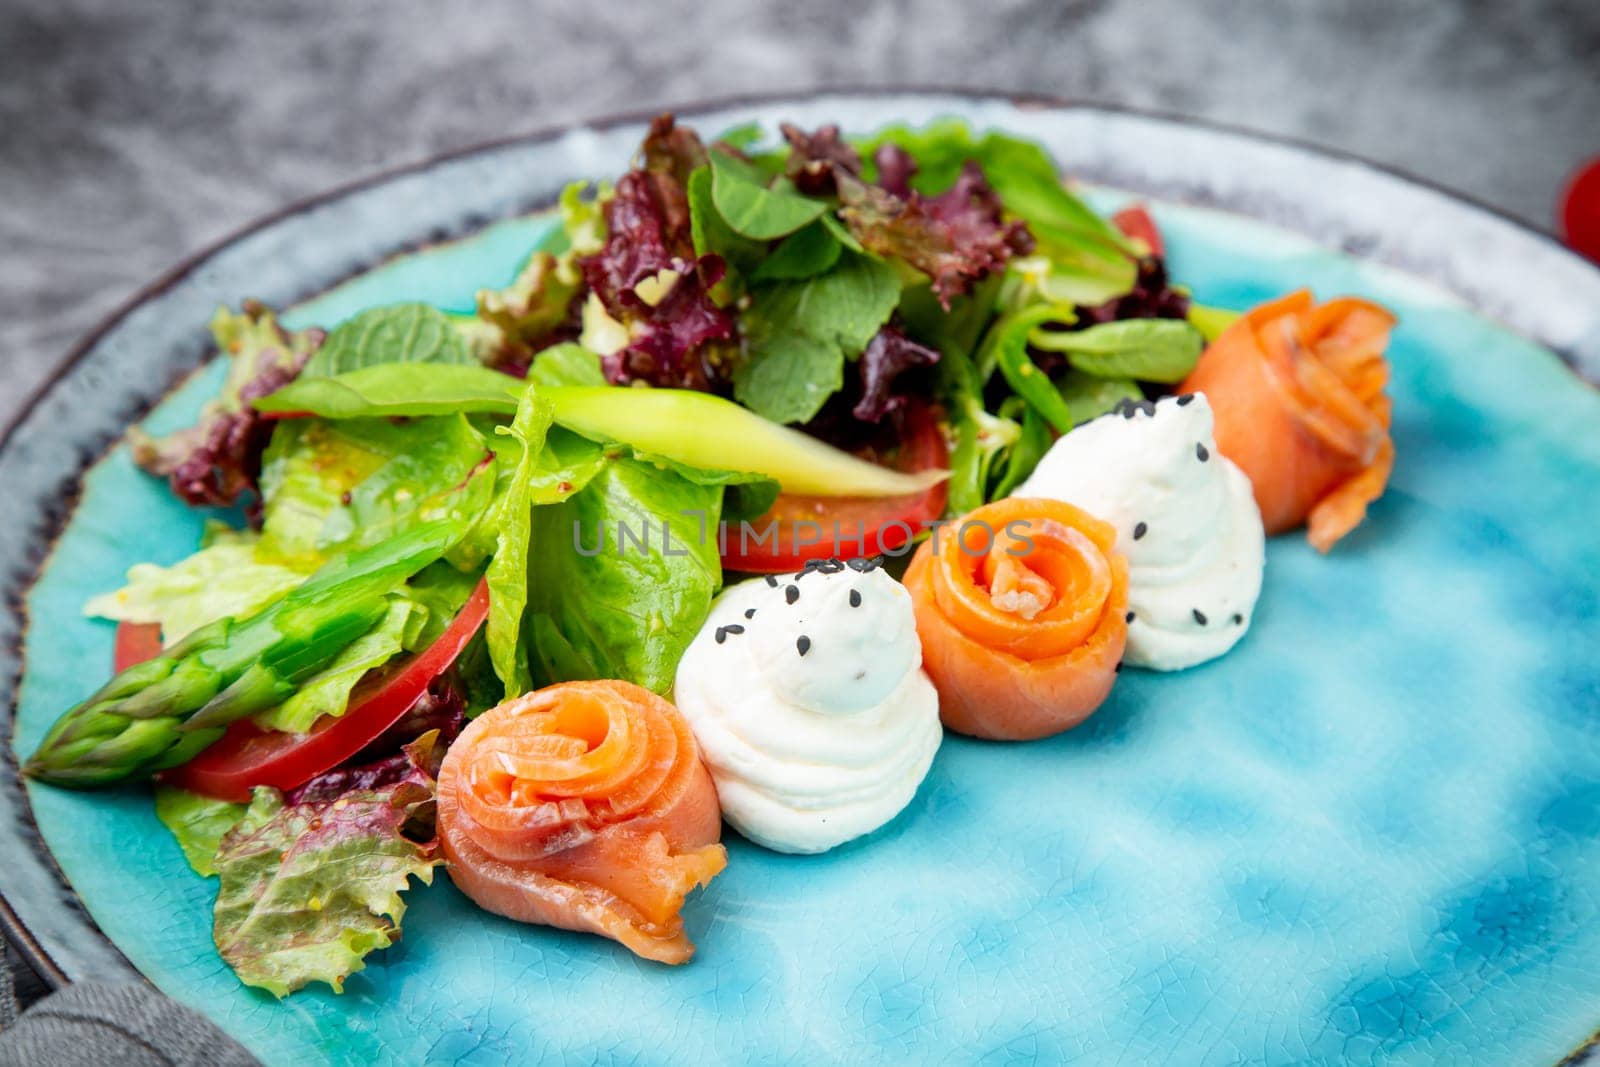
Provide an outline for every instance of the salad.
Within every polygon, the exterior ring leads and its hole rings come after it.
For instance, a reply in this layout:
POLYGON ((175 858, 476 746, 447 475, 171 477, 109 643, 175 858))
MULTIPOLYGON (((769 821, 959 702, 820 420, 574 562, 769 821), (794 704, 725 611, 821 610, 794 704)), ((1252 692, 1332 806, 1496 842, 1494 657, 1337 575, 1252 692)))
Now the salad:
POLYGON ((278 994, 344 979, 400 936, 407 895, 441 868, 480 907, 525 922, 597 933, 663 964, 690 959, 684 902, 728 866, 724 823, 760 847, 820 853, 887 825, 913 800, 948 731, 1000 742, 1040 738, 1074 727, 1103 704, 1125 667, 1177 671, 1225 655, 1247 634, 1261 589, 1265 537, 1299 527, 1326 553, 1383 492, 1393 461, 1385 352, 1394 317, 1369 301, 1292 293, 1255 309, 1204 308, 1167 277, 1161 234, 1142 206, 1103 219, 1075 194, 1037 144, 951 122, 848 139, 837 130, 734 128, 707 142, 666 114, 652 123, 631 169, 611 183, 575 183, 560 196, 559 221, 505 289, 480 291, 473 315, 416 304, 373 308, 328 329, 289 330, 262 304, 219 310, 210 326, 228 376, 194 426, 160 438, 130 430, 133 457, 190 505, 215 510, 198 550, 174 566, 139 565, 85 611, 117 622, 114 677, 57 722, 22 769, 37 782, 81 788, 152 779, 156 811, 199 876, 216 878, 216 948, 244 983, 278 994))

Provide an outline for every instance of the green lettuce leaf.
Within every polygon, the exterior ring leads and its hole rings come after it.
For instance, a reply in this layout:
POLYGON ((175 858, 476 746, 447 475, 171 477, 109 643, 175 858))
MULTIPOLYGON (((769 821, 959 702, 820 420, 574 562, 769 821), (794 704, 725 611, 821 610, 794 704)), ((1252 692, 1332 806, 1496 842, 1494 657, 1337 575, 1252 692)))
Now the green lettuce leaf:
POLYGON ((401 895, 413 877, 428 885, 439 861, 436 840, 421 842, 406 835, 432 805, 433 779, 426 771, 416 768, 399 782, 381 788, 351 790, 333 800, 287 805, 278 790, 259 787, 241 821, 223 837, 214 861, 220 882, 214 913, 214 937, 221 956, 244 983, 282 996, 318 980, 341 992, 345 977, 363 968, 367 953, 390 946, 399 936, 406 905, 401 895))
POLYGON ((413 419, 400 424, 383 418, 330 422, 317 419, 296 419, 279 423, 264 457, 261 481, 265 501, 263 531, 258 553, 263 559, 292 566, 313 566, 334 551, 380 543, 421 517, 435 517, 438 509, 453 506, 457 490, 492 454, 484 438, 462 414, 413 419))
POLYGON ((344 322, 331 332, 321 347, 305 364, 301 372, 303 377, 325 377, 384 363, 424 363, 469 364, 475 360, 465 340, 446 314, 433 306, 419 303, 409 303, 369 309, 344 322))
POLYGON ((403 595, 426 610, 426 619, 414 641, 405 643, 408 651, 416 651, 427 648, 442 634, 467 601, 481 576, 476 569, 462 571, 443 559, 426 568, 410 580, 403 589, 403 595))
POLYGON ((537 385, 530 384, 524 391, 511 427, 501 427, 500 434, 514 438, 520 447, 510 484, 495 505, 494 524, 497 534, 495 550, 486 573, 490 599, 486 633, 491 664, 504 684, 507 700, 529 690, 531 683, 526 647, 519 637, 528 599, 528 559, 534 497, 534 478, 553 416, 552 406, 538 396, 537 385))
POLYGON ((716 533, 723 489, 720 485, 697 485, 674 471, 635 458, 618 458, 605 465, 585 489, 560 505, 534 509, 532 543, 539 548, 528 558, 530 628, 536 681, 543 683, 584 678, 624 678, 663 694, 670 690, 679 658, 705 619, 722 578, 716 533))
POLYGON ((170 646, 208 623, 227 617, 242 619, 252 616, 304 581, 310 568, 296 568, 257 560, 255 536, 240 532, 222 539, 167 568, 148 563, 136 564, 127 571, 127 584, 121 589, 91 599, 84 607, 85 615, 128 622, 161 624, 164 643, 170 646))
POLYGON ((155 790, 155 809, 158 818, 174 836, 191 868, 203 877, 217 874, 215 860, 222 837, 237 824, 246 812, 247 805, 218 800, 168 786, 158 785, 155 790))
POLYGON ((736 398, 751 410, 777 423, 807 422, 842 384, 844 360, 858 356, 894 311, 900 297, 901 280, 894 268, 879 260, 852 252, 842 252, 835 266, 817 277, 762 286, 751 293, 752 303, 744 318, 746 357, 734 375, 736 398))
POLYGON ((787 237, 761 262, 752 275, 753 281, 799 280, 809 278, 829 270, 838 260, 843 247, 826 225, 819 221, 811 223, 787 237))

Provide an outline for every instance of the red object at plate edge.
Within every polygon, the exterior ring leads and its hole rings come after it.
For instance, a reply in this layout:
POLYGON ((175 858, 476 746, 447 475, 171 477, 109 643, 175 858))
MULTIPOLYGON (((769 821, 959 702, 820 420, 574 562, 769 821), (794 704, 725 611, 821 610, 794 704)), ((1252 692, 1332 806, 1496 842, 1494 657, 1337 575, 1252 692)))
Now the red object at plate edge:
POLYGON ((1570 248, 1600 264, 1600 157, 1595 157, 1579 169, 1569 181, 1564 192, 1560 209, 1561 236, 1570 248))
POLYGON ((485 622, 489 605, 487 582, 481 579, 464 606, 442 635, 397 672, 381 681, 369 695, 358 690, 351 700, 352 707, 342 717, 322 717, 305 735, 263 730, 246 718, 231 724, 222 738, 184 765, 162 773, 159 778, 167 784, 223 800, 248 803, 252 787, 265 784, 285 791, 349 760, 400 719, 425 692, 436 677, 451 666, 485 622))
POLYGON ((163 649, 160 624, 156 623, 138 623, 123 621, 118 624, 115 632, 113 658, 114 672, 119 673, 156 657, 163 649))
POLYGON ((1144 204, 1136 203, 1115 213, 1112 217, 1112 223, 1127 236, 1141 240, 1147 245, 1152 255, 1159 257, 1164 256, 1164 243, 1158 227, 1144 204))

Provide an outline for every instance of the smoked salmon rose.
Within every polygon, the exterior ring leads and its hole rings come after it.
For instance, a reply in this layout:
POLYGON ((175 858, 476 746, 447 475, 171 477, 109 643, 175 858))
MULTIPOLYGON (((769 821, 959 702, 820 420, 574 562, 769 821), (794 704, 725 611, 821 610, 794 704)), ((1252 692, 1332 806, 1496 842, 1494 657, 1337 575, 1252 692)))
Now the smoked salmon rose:
POLYGON ((1391 371, 1384 353, 1396 318, 1379 304, 1347 296, 1317 306, 1309 292, 1301 290, 1258 307, 1241 317, 1209 346, 1179 392, 1204 392, 1215 414, 1215 437, 1218 449, 1249 476, 1268 535, 1307 525, 1309 542, 1322 553, 1362 522, 1369 504, 1383 494, 1394 462, 1394 447, 1390 436, 1391 400, 1384 392, 1391 371))
POLYGON ((455 885, 483 908, 521 921, 596 933, 617 940, 639 956, 667 963, 683 963, 694 953, 679 914, 688 891, 708 883, 726 865, 717 792, 683 716, 668 701, 636 685, 620 681, 584 681, 555 685, 511 700, 477 717, 451 746, 439 771, 436 816, 441 844, 455 885))

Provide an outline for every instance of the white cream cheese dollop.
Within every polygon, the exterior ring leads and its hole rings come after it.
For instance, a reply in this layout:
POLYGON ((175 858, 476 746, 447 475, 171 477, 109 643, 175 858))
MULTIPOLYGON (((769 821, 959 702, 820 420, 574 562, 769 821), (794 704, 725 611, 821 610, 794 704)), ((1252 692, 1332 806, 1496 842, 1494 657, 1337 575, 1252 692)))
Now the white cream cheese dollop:
POLYGON ((1160 670, 1179 670, 1221 656, 1235 645, 1248 628, 1260 590, 1264 565, 1264 531, 1248 477, 1215 448, 1212 410, 1203 394, 1190 394, 1150 403, 1129 404, 1078 427, 1057 441, 1014 495, 1054 498, 1077 506, 1117 527, 1116 548, 1128 558, 1130 621, 1125 663, 1160 670))
POLYGON ((833 563, 825 569, 747 581, 725 590, 679 664, 673 698, 692 728, 716 784, 724 816, 744 836, 775 851, 819 853, 887 824, 909 803, 927 773, 942 738, 936 692, 921 668, 921 651, 909 592, 878 568, 858 569, 833 563))

